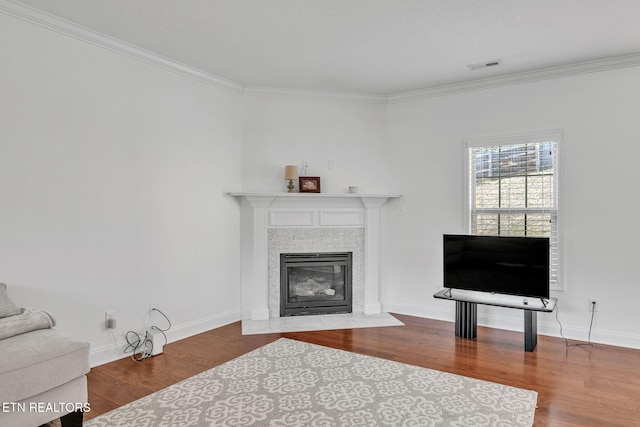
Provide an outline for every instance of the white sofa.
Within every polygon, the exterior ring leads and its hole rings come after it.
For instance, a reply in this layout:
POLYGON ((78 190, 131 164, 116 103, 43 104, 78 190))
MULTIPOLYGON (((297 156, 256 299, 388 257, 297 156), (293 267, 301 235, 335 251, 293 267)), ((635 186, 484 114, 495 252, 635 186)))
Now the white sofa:
POLYGON ((73 340, 56 330, 51 328, 55 323, 48 314, 18 308, 7 298, 5 285, 0 283, 0 405, 0 426, 25 427, 35 427, 61 417, 62 427, 82 426, 83 412, 88 409, 86 374, 89 372, 89 347, 88 343, 73 340))

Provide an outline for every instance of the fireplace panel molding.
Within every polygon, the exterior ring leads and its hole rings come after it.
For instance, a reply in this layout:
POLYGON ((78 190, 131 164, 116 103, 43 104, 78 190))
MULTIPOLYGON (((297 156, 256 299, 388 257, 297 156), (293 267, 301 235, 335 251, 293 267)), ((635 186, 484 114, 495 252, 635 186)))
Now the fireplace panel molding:
POLYGON ((270 227, 313 227, 318 225, 318 216, 316 211, 312 210, 298 210, 276 209, 272 209, 270 212, 270 227))
POLYGON ((374 314, 381 312, 379 268, 380 264, 381 238, 380 210, 386 201, 399 195, 332 194, 267 193, 228 193, 241 200, 242 299, 243 319, 266 320, 272 317, 279 317, 279 256, 280 252, 315 252, 338 251, 353 252, 353 311, 374 314), (276 296, 273 283, 276 275, 278 279, 278 291, 276 296), (300 236, 305 229, 308 235, 297 240, 291 236, 300 236), (277 309, 273 304, 277 298, 277 309))
POLYGON ((286 228, 293 227, 364 227, 364 217, 362 208, 324 209, 299 209, 293 210, 285 208, 270 208, 269 227, 282 227, 286 228))

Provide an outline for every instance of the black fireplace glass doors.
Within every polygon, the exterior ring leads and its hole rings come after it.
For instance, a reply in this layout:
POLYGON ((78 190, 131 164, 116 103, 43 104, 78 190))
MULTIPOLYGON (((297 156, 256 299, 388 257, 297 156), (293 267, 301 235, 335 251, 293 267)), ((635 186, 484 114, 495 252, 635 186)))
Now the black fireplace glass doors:
POLYGON ((287 302, 292 303, 305 301, 324 300, 345 300, 345 276, 346 266, 340 265, 325 266, 321 265, 306 265, 304 266, 291 266, 287 268, 288 276, 288 283, 287 302))
POLYGON ((280 259, 281 281, 280 316, 338 313, 350 313, 352 309, 352 252, 344 253, 321 253, 281 254, 280 259))

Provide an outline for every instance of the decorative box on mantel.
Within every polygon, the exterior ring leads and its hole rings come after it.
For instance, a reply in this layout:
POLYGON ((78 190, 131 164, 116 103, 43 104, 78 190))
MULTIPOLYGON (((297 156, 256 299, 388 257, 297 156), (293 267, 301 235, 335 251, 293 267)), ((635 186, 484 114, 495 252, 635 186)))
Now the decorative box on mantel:
POLYGON ((380 262, 381 238, 380 209, 391 198, 402 197, 397 194, 260 193, 246 193, 239 192, 228 194, 241 199, 242 253, 242 301, 243 319, 263 320, 279 316, 279 273, 278 262, 280 253, 309 251, 322 252, 344 251, 354 253, 353 312, 372 314, 381 313, 379 266, 380 262))

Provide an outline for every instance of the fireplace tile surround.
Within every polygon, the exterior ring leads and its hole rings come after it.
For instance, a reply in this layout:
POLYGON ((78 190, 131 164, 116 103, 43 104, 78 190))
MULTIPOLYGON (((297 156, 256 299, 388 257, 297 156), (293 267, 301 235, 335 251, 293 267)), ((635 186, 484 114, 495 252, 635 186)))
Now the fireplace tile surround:
POLYGON ((281 253, 300 252, 353 252, 353 314, 381 314, 379 265, 381 246, 380 211, 386 200, 400 195, 265 193, 228 193, 241 200, 242 296, 243 320, 267 320, 280 317, 280 277, 279 259, 281 253))

